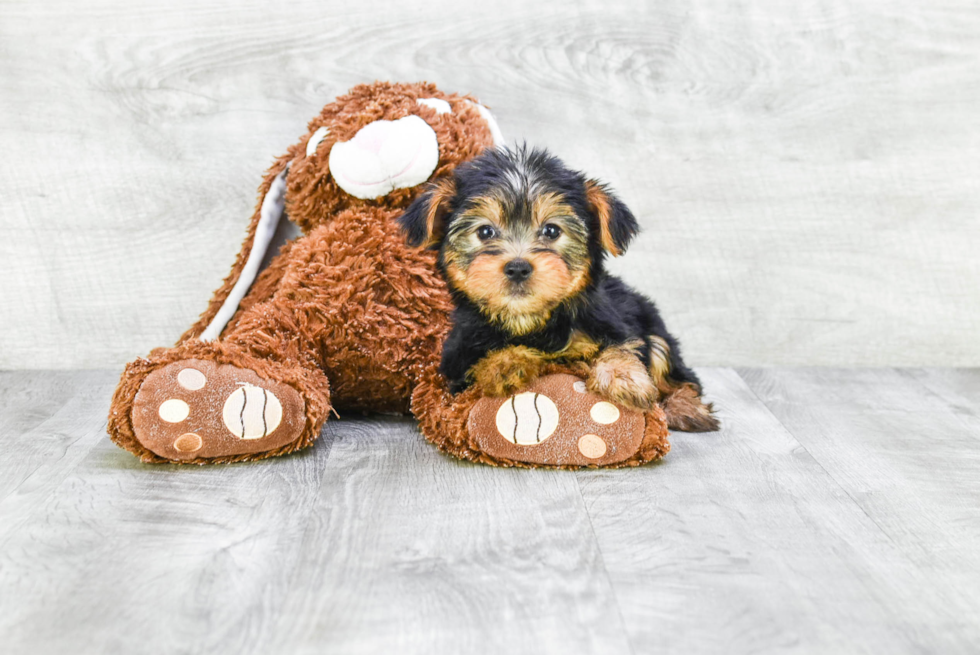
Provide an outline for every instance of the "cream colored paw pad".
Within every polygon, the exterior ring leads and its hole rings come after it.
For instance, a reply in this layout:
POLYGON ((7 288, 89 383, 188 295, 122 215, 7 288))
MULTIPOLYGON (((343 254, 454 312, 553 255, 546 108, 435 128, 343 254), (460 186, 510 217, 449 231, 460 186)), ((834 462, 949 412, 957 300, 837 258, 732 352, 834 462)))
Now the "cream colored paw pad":
POLYGON ((224 405, 222 415, 224 424, 232 434, 241 439, 259 439, 271 434, 280 424, 283 414, 282 406, 279 400, 271 391, 252 385, 243 385, 230 394, 224 405))
POLYGON ((207 384, 207 377, 200 371, 193 368, 185 368, 178 373, 177 378, 178 384, 186 390, 194 391, 202 389, 207 384))
POLYGON ((607 450, 607 446, 604 440, 597 435, 591 434, 585 434, 577 442, 578 451, 584 456, 590 459, 598 459, 605 455, 607 450))
POLYGON ((181 400, 172 398, 165 401, 159 405, 158 413, 161 419, 169 423, 178 423, 183 421, 188 417, 190 410, 189 405, 185 402, 181 400))
POLYGON ((620 412, 618 408, 611 403, 605 401, 601 401, 594 404, 590 410, 590 416, 594 422, 605 425, 615 423, 620 417, 620 412))
POLYGON ((553 434, 559 423, 559 412, 554 402, 546 396, 532 392, 525 392, 512 397, 500 407, 496 414, 496 426, 499 434, 512 443, 522 445, 536 445, 544 441, 553 434))
POLYGON ((198 435, 194 433, 185 433, 177 438, 173 443, 173 447, 178 451, 185 453, 194 452, 200 449, 203 445, 203 439, 198 435))

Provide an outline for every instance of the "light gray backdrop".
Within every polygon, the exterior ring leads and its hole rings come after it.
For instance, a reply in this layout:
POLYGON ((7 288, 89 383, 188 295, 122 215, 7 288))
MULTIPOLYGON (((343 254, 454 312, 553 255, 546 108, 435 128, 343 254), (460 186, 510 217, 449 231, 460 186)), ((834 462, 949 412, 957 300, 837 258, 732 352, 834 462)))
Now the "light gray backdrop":
POLYGON ((607 2, 390 2, 188 0, 2 1, 0 5, 0 368, 116 367, 158 345, 171 344, 196 317, 231 266, 264 168, 298 137, 322 105, 356 83, 377 79, 434 81, 446 90, 473 93, 494 110, 506 136, 551 148, 572 164, 611 183, 640 218, 645 233, 613 268, 656 299, 695 365, 980 365, 980 182, 980 5, 975 0, 607 2))

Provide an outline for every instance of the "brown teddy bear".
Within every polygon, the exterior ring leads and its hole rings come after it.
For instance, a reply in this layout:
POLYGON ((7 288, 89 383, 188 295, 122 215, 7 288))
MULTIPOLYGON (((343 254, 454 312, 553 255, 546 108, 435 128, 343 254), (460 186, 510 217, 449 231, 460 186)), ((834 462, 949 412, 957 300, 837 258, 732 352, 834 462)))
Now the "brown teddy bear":
POLYGON ((627 466, 658 459, 668 452, 667 427, 670 404, 642 414, 592 395, 572 368, 555 363, 527 390, 507 398, 482 397, 475 388, 452 396, 438 370, 442 344, 449 330, 451 299, 436 269, 434 252, 409 247, 395 220, 429 182, 503 140, 490 112, 471 97, 443 93, 431 84, 378 83, 358 86, 326 107, 309 125, 307 133, 271 166, 260 188, 260 200, 233 269, 199 320, 172 348, 157 349, 127 366, 112 401, 107 430, 114 441, 146 462, 208 463, 253 460, 288 453, 312 444, 331 411, 413 412, 425 437, 443 450, 461 458, 502 466, 627 466), (286 215, 303 234, 278 246, 286 215))

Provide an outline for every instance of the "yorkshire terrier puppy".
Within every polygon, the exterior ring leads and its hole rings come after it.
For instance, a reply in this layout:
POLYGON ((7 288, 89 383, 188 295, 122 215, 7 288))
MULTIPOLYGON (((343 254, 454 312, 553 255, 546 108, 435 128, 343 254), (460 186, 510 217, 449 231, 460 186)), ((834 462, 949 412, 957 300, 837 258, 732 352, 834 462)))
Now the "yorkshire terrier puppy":
POLYGON ((671 428, 692 431, 718 430, 711 406, 702 403, 700 380, 683 362, 677 340, 668 332, 653 302, 603 270, 605 255, 620 256, 638 231, 638 223, 628 208, 603 185, 571 169, 544 150, 493 148, 431 185, 399 219, 410 244, 438 249, 438 262, 454 299, 453 327, 444 346, 440 368, 454 393, 476 384, 486 396, 512 395, 534 381, 548 362, 564 362, 581 372, 590 391, 642 412, 661 402, 671 428))

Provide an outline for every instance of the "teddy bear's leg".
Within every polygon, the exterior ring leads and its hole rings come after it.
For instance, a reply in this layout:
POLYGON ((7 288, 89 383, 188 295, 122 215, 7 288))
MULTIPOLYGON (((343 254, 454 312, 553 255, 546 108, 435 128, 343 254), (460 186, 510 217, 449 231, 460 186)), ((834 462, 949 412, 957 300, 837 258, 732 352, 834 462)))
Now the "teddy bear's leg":
POLYGON ((587 390, 584 380, 564 366, 552 365, 526 390, 505 398, 483 397, 477 389, 471 388, 454 396, 449 392, 444 378, 435 370, 427 371, 422 377, 412 397, 412 409, 426 438, 445 451, 462 458, 500 466, 597 467, 633 466, 661 458, 669 451, 666 417, 659 407, 643 413, 609 402, 587 390))
MULTIPOLYGON (((229 341, 205 342, 192 338, 171 349, 158 349, 147 358, 128 364, 113 399, 109 420, 109 432, 114 441, 146 461, 168 461, 200 463, 251 460, 287 453, 311 444, 318 435, 330 409, 329 383, 317 364, 301 356, 297 346, 275 348, 277 356, 251 350, 245 343, 229 341)), ((277 336, 291 342, 284 331, 277 336)), ((273 346, 267 338, 264 345, 273 346)))

